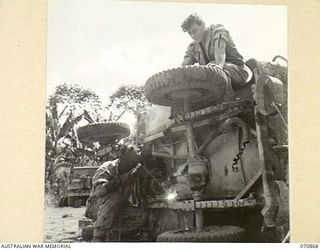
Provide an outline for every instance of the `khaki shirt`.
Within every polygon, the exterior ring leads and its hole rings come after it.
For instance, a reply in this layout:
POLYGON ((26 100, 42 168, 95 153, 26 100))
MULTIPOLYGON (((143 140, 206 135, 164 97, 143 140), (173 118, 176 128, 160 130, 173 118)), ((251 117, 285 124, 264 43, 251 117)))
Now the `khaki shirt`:
POLYGON ((232 63, 239 66, 245 65, 244 64, 243 58, 237 50, 234 43, 232 38, 228 32, 223 25, 219 24, 215 25, 211 25, 207 30, 207 32, 205 35, 204 41, 202 44, 202 49, 199 42, 192 42, 188 47, 184 58, 184 62, 189 62, 183 65, 191 65, 197 63, 201 65, 205 65, 209 63, 215 61, 214 48, 214 44, 216 40, 223 39, 226 43, 226 62, 232 63))
POLYGON ((93 188, 94 190, 96 186, 101 183, 105 183, 112 180, 114 177, 114 176, 118 175, 118 171, 119 159, 117 159, 113 161, 108 161, 102 164, 97 170, 93 177, 92 184, 93 184, 93 188))

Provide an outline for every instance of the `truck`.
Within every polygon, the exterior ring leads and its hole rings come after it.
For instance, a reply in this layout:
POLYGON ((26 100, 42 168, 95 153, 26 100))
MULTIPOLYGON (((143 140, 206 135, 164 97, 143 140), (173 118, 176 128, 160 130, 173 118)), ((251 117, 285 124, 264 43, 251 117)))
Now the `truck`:
POLYGON ((152 222, 150 230, 157 241, 166 242, 178 241, 189 242, 231 242, 235 241, 256 242, 278 242, 287 241, 289 237, 289 192, 287 114, 287 59, 277 55, 271 62, 260 62, 252 58, 246 62, 252 73, 250 80, 238 89, 232 90, 228 89, 228 77, 221 68, 197 65, 180 67, 161 72, 150 77, 146 82, 145 91, 148 100, 155 105, 151 110, 140 117, 138 136, 144 144, 152 148, 152 154, 161 172, 142 181, 137 192, 139 205, 149 208, 149 218, 152 222), (280 58, 286 62, 280 63, 280 58))
POLYGON ((84 166, 82 167, 71 167, 69 175, 69 180, 65 194, 59 201, 59 207, 69 206, 70 207, 78 207, 86 205, 86 201, 89 197, 92 186, 92 178, 98 167, 96 166, 84 166))
POLYGON ((66 206, 75 207, 85 206, 90 194, 92 187, 92 179, 98 167, 98 162, 102 162, 108 160, 117 158, 120 149, 117 146, 117 141, 129 135, 131 133, 128 125, 124 123, 111 122, 92 122, 77 129, 77 138, 82 145, 90 148, 90 151, 82 148, 77 148, 77 156, 82 155, 89 156, 92 163, 96 163, 94 164, 82 166, 74 164, 68 164, 68 183, 64 195, 60 198, 59 203, 60 207, 66 206), (92 143, 99 143, 99 148, 94 152, 92 143))
POLYGON ((287 98, 287 59, 277 55, 271 62, 262 62, 252 58, 245 63, 252 73, 248 80, 240 89, 230 89, 230 79, 225 71, 217 66, 208 66, 196 65, 179 67, 163 71, 150 77, 145 84, 145 95, 154 106, 139 117, 137 127, 137 137, 139 142, 152 150, 150 160, 145 162, 144 167, 146 175, 137 181, 132 201, 133 205, 143 211, 146 222, 141 224, 150 241, 169 242, 289 242, 289 194, 287 98))

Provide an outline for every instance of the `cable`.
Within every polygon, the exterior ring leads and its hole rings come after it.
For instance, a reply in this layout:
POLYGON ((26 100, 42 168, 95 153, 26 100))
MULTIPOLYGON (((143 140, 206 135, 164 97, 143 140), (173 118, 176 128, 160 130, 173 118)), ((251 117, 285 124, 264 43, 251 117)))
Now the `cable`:
POLYGON ((241 157, 241 156, 246 148, 246 144, 250 143, 248 142, 250 141, 245 141, 244 143, 243 141, 242 147, 240 144, 240 147, 239 151, 236 156, 233 160, 232 169, 234 172, 238 172, 239 170, 237 166, 236 166, 241 157))
POLYGON ((168 191, 164 189, 164 188, 158 180, 154 177, 150 171, 146 169, 144 165, 141 164, 141 165, 146 172, 148 173, 151 178, 155 180, 164 191, 166 192, 168 191))

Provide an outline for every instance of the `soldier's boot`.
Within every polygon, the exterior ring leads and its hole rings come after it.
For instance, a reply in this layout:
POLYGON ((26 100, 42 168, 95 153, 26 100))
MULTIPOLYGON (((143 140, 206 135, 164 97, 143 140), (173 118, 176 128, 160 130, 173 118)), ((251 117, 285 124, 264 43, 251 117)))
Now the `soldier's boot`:
POLYGON ((113 232, 109 230, 108 229, 105 233, 105 241, 108 242, 112 242, 117 241, 115 238, 115 236, 113 232))
POLYGON ((92 242, 104 242, 105 240, 106 231, 98 228, 95 228, 93 232, 93 237, 92 242))

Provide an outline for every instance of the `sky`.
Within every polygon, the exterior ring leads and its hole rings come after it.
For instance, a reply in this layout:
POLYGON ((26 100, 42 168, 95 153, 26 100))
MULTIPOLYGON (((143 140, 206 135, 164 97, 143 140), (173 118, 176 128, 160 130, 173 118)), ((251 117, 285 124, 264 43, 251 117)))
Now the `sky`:
POLYGON ((180 25, 189 14, 196 12, 205 22, 207 26, 220 23, 227 27, 239 51, 245 59, 255 58, 259 60, 271 61, 275 55, 282 55, 287 57, 287 10, 286 6, 250 5, 238 5, 203 3, 177 3, 97 0, 48 0, 48 18, 47 67, 47 95, 51 94, 56 86, 63 83, 78 84, 86 88, 90 88, 99 95, 103 103, 107 103, 109 96, 120 86, 124 84, 132 84, 143 85, 149 77, 158 72, 179 66, 183 59, 186 49, 191 40, 187 33, 182 32, 180 25))

